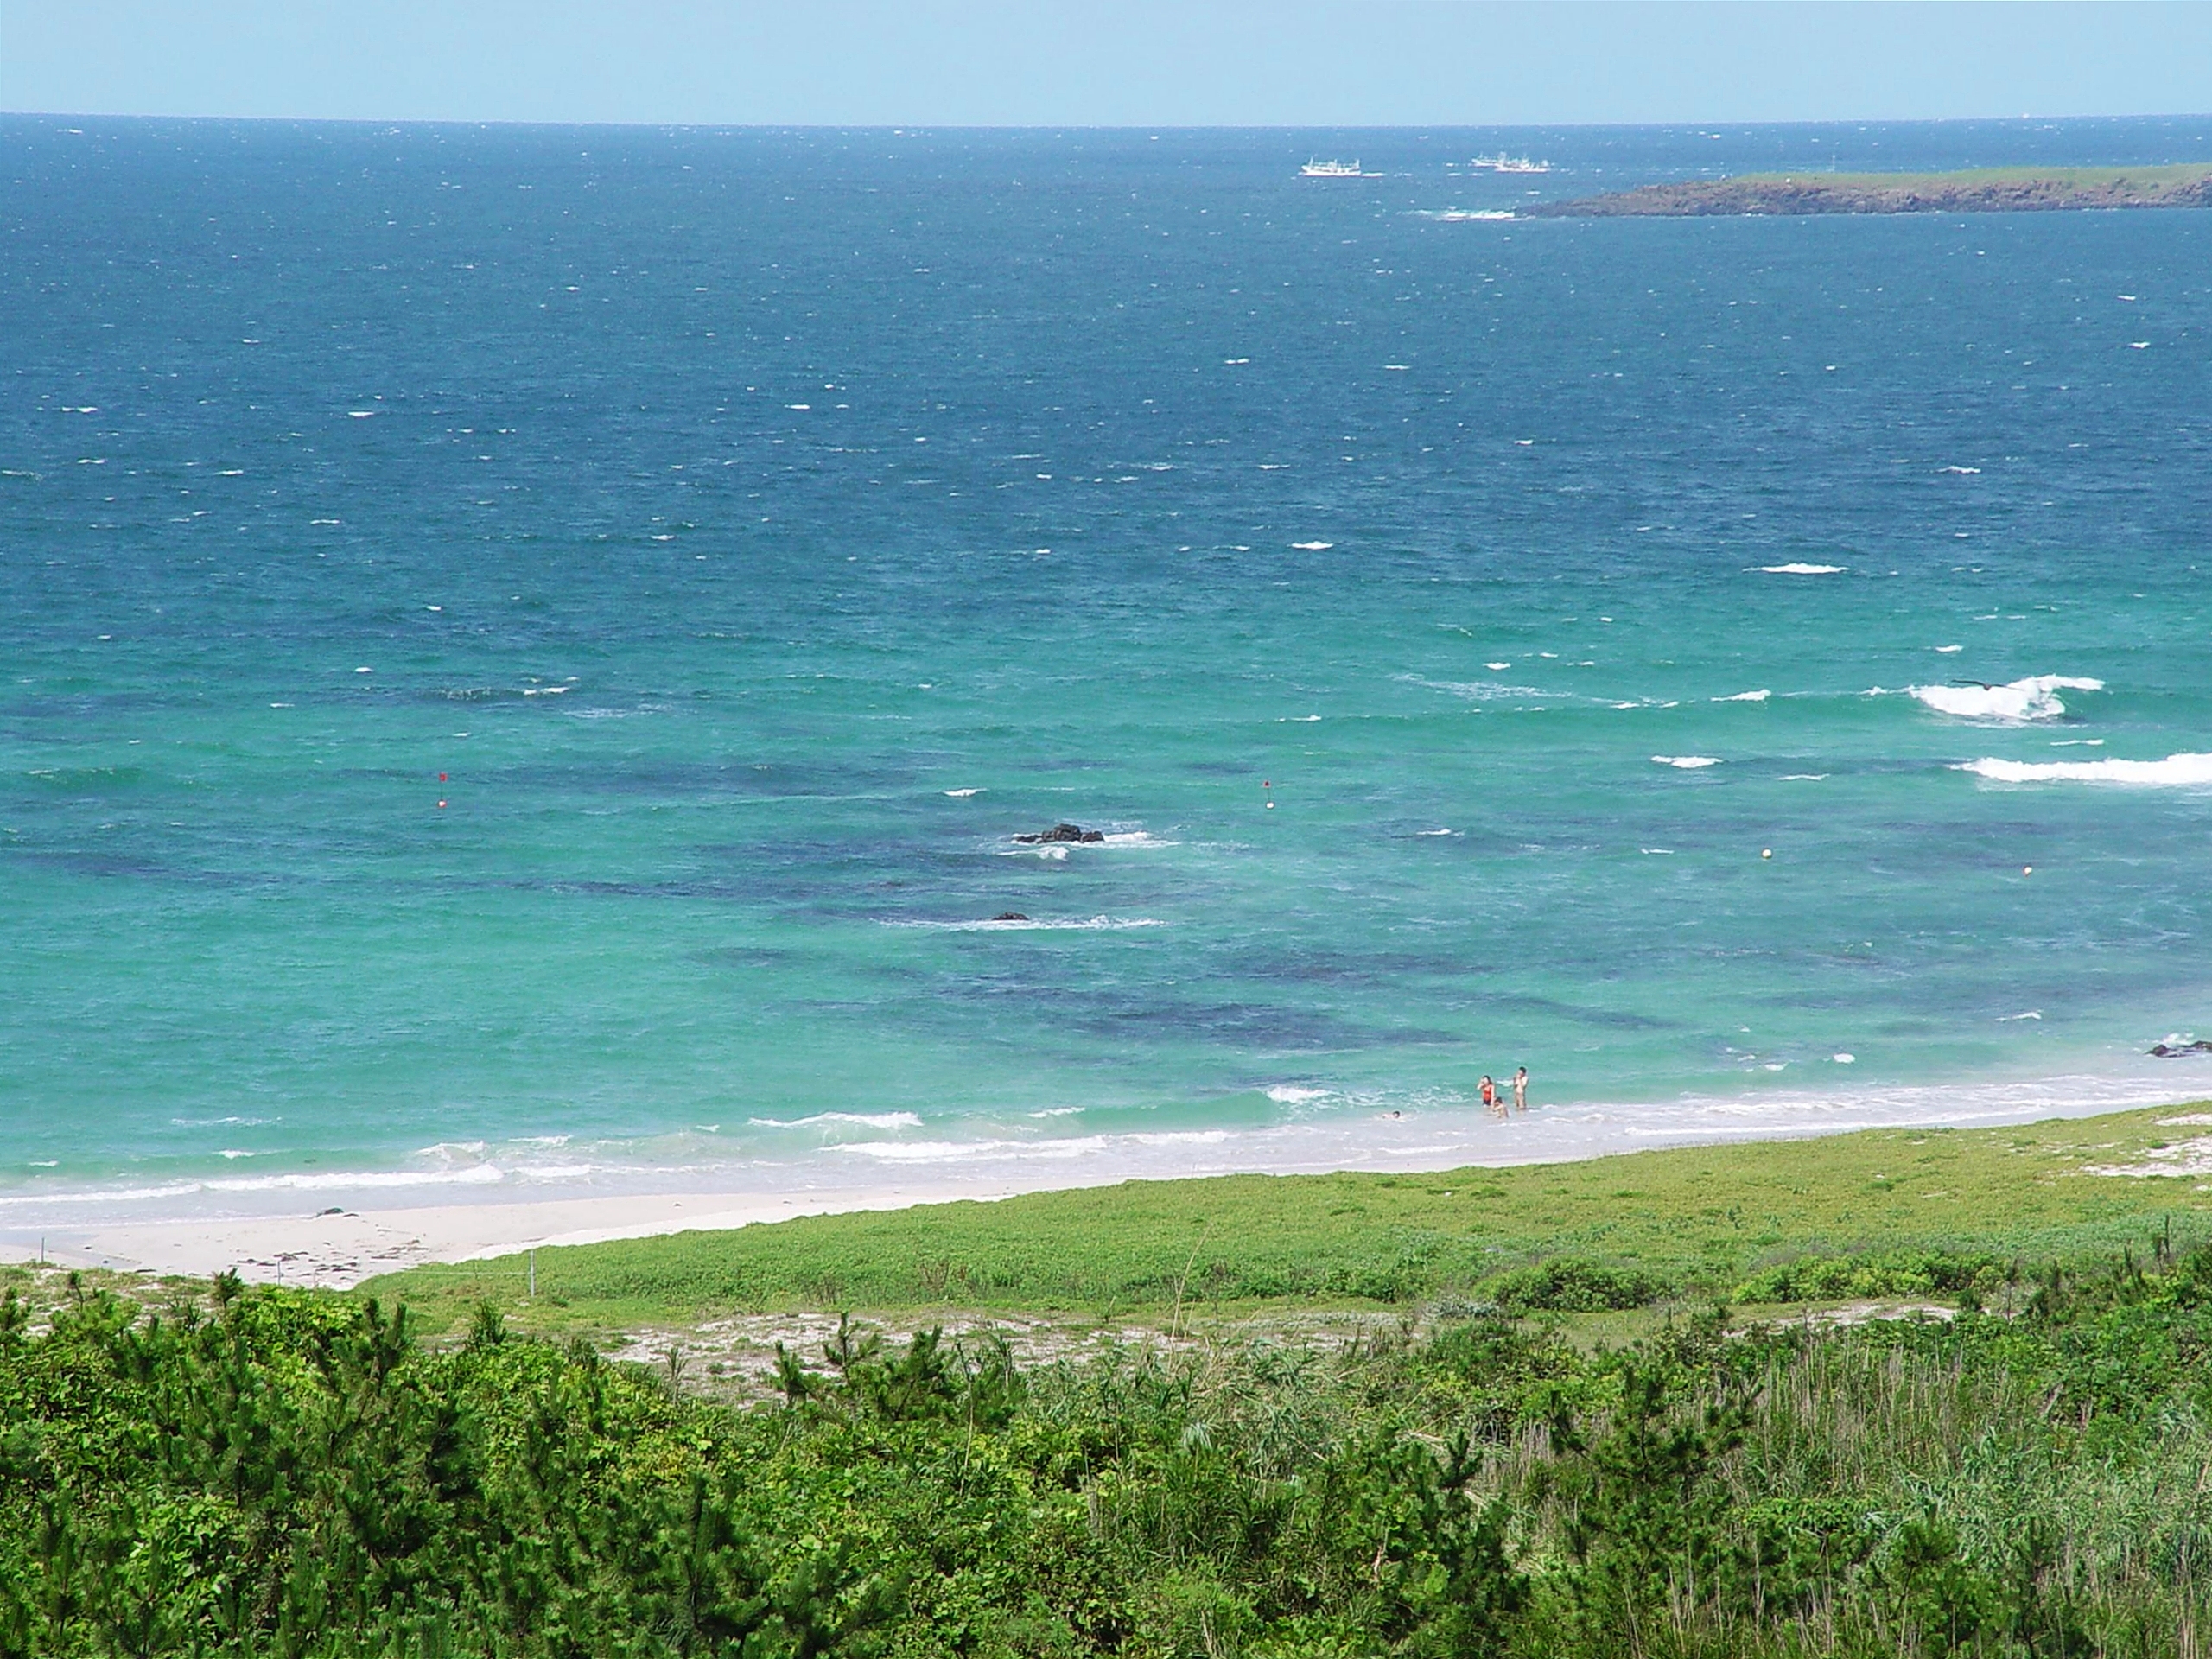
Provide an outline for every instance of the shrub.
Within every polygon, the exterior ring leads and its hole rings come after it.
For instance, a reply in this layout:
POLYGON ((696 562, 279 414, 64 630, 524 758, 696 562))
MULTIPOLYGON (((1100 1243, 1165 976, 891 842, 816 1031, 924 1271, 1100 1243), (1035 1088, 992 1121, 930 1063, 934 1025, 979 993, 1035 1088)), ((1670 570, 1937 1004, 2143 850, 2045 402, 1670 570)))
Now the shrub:
POLYGON ((1735 1287, 1732 1299, 1747 1304, 1830 1301, 1858 1298, 1986 1294, 2004 1282, 2005 1265, 1993 1256, 1927 1251, 1802 1258, 1766 1268, 1735 1287))
POLYGON ((1634 1308, 1649 1305, 1670 1294, 1675 1287, 1668 1281, 1639 1270, 1608 1268, 1572 1257, 1557 1257, 1496 1276, 1483 1287, 1501 1310, 1515 1314, 1538 1311, 1581 1313, 1634 1308))

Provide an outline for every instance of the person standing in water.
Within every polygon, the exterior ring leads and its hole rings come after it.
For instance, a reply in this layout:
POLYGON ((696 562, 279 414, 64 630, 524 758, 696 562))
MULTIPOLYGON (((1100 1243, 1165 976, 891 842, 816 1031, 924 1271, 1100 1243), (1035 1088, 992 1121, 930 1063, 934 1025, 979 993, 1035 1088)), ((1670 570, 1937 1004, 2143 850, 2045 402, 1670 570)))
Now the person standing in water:
POLYGON ((1512 1084, 1514 1107, 1516 1110, 1525 1113, 1527 1109, 1527 1094, 1529 1074, 1525 1066, 1520 1066, 1516 1071, 1512 1084))

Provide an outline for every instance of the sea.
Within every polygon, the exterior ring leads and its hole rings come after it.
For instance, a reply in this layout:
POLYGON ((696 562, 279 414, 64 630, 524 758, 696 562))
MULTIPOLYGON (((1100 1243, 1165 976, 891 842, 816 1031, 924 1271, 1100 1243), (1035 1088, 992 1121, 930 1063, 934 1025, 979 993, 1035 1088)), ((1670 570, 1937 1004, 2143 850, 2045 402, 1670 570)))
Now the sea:
POLYGON ((1666 129, 1001 131, 325 124, 8 116, 0 141, 0 1237, 108 1220, 624 1193, 1036 1186, 1236 1169, 1436 1166, 1886 1122, 1998 1121, 2212 1095, 2212 1056, 2149 1056, 2212 1023, 2212 212, 1575 221, 1510 217, 1530 201, 1732 172, 2173 162, 2212 158, 2212 118, 1666 129), (1529 1110, 1499 1119, 1478 1092, 1526 1066, 1529 1110))

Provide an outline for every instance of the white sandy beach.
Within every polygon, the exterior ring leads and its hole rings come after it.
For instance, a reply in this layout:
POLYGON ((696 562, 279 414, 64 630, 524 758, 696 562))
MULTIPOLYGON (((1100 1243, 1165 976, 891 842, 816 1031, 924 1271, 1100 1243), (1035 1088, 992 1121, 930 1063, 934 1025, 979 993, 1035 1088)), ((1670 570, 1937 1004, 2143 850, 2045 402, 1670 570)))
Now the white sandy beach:
MULTIPOLYGON (((807 1191, 786 1196, 701 1192, 631 1195, 350 1210, 313 1215, 221 1215, 154 1221, 112 1221, 58 1232, 29 1249, 19 1240, 0 1246, 0 1259, 44 1260, 57 1264, 201 1277, 232 1268, 251 1281, 346 1288, 379 1274, 429 1262, 470 1261, 535 1247, 576 1244, 692 1230, 723 1230, 804 1215, 894 1208, 963 1198, 998 1198, 1033 1187, 949 1184, 926 1188, 912 1185, 807 1191)), ((1062 1188, 1084 1183, 1061 1179, 1047 1184, 1062 1188)))

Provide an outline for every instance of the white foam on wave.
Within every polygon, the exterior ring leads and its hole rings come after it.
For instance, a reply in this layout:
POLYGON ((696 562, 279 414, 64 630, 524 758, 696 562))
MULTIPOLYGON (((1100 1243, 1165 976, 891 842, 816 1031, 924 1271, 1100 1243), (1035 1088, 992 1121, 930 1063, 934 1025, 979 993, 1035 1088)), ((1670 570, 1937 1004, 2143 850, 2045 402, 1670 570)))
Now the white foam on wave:
POLYGON ((1655 755, 1650 758, 1654 763, 1685 770, 1704 769, 1721 764, 1719 758, 1698 755, 1679 756, 1655 755))
POLYGON ((1267 1087, 1263 1091, 1267 1098, 1281 1104, 1304 1104, 1329 1097, 1331 1091, 1321 1088, 1292 1084, 1278 1084, 1267 1087))
POLYGON ((515 1179, 524 1182, 551 1183, 584 1180, 601 1173, 600 1166, 589 1164, 536 1166, 514 1171, 515 1179))
POLYGON ((1018 931, 1122 931, 1166 926, 1165 920, 1144 917, 1118 918, 1102 915, 1084 918, 985 918, 946 922, 919 920, 893 920, 885 925, 955 932, 1018 931))
POLYGON ((980 788, 968 787, 942 791, 947 798, 959 799, 972 798, 981 792, 980 788))
POLYGON ((298 1191, 391 1190, 419 1186, 499 1185, 508 1178, 497 1165, 480 1164, 461 1168, 427 1172, 410 1171, 296 1172, 257 1177, 210 1178, 172 1182, 153 1186, 89 1189, 71 1192, 24 1193, 0 1196, 0 1207, 34 1204, 114 1204, 206 1195, 242 1195, 298 1191))
POLYGON ((815 1114, 790 1121, 755 1116, 747 1121, 752 1127, 788 1129, 846 1124, 884 1130, 921 1128, 923 1121, 917 1114, 903 1111, 870 1114, 832 1111, 815 1114))
POLYGON ((1335 544, 1330 542, 1315 540, 1294 543, 1291 544, 1294 550, 1312 551, 1330 550, 1335 544))
POLYGON ((2088 677, 2048 675, 2026 677, 2000 685, 1928 685, 1910 688, 1910 695, 1931 709, 1954 717, 2019 723, 2061 717, 2067 709, 2057 693, 2062 690, 2098 691, 2106 689, 2104 681, 2088 677))
POLYGON ((1400 682, 1446 693, 1468 701, 1482 702, 1541 697, 1548 695, 1539 688, 1495 682, 1454 682, 1433 680, 1416 675, 1402 675, 1395 677, 1400 682))
POLYGON ((2212 787, 2212 753, 2185 753, 2172 754, 2160 760, 2108 760, 2032 763, 1987 757, 1961 764, 1957 768, 1993 781, 2014 784, 2063 781, 2109 784, 2140 787, 2212 787))
POLYGON ((1837 565, 1797 562, 1792 562, 1781 564, 1757 567, 1759 572, 1768 574, 1807 575, 1843 574, 1848 568, 1837 565))
POLYGON ((1146 831, 1110 831, 1106 833, 1103 845, 1140 848, 1162 848, 1176 846, 1179 843, 1154 837, 1146 831))
POLYGON ((1216 1129, 1078 1136, 1033 1141, 1002 1140, 852 1142, 833 1149, 841 1154, 864 1156, 887 1162, 911 1164, 968 1163, 980 1159, 1062 1160, 1092 1155, 1117 1148, 1154 1149, 1219 1145, 1230 1140, 1230 1131, 1216 1129))
POLYGON ((1771 690, 1765 689, 1760 689, 1711 699, 1717 702, 1738 702, 1755 703, 1767 702, 1771 696, 1771 690))

